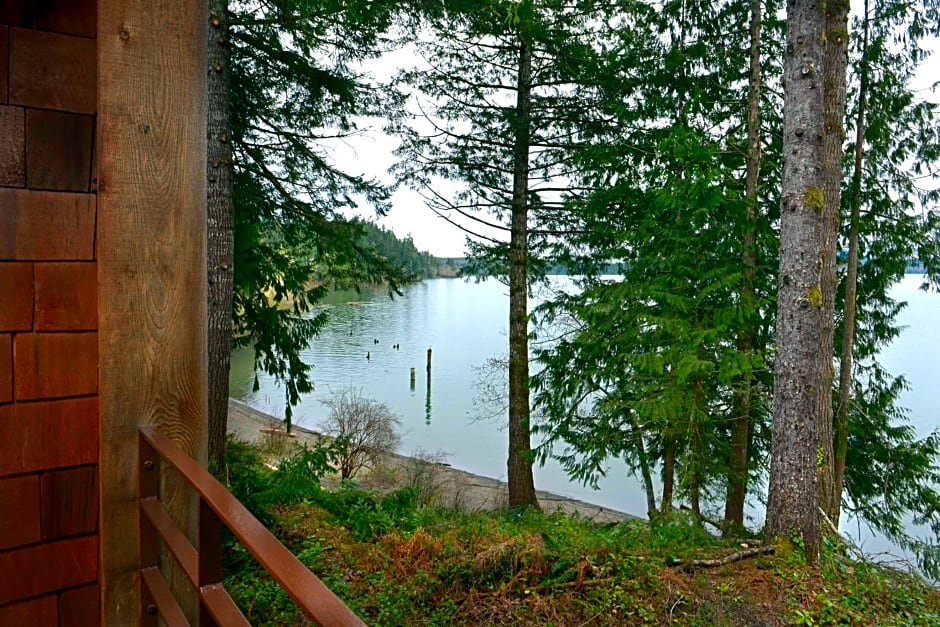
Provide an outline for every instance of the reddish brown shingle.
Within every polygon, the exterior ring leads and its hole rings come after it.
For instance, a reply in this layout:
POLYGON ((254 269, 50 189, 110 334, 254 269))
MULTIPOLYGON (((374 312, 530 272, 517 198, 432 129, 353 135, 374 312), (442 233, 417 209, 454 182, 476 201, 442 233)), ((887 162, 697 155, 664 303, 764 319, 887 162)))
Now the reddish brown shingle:
POLYGON ((40 541, 40 495, 38 474, 0 479, 0 540, 0 550, 31 544, 40 541))
POLYGON ((79 113, 94 114, 96 106, 96 41, 91 39, 17 28, 11 28, 9 32, 10 65, 9 70, 9 103, 27 106, 79 113))
POLYGON ((0 260, 90 260, 94 258, 96 200, 94 195, 0 188, 0 260))
POLYGON ((33 314, 33 263, 0 262, 0 320, 0 332, 7 331, 27 331, 32 328, 33 314))
POLYGON ((39 331, 50 330, 94 330, 97 326, 97 285, 96 264, 87 262, 67 262, 63 263, 37 263, 34 270, 35 284, 35 329, 39 331))
MULTIPOLYGON (((0 185, 21 187, 25 185, 25 116, 24 109, 20 107, 6 106, 0 105, 0 185)), ((0 88, 5 95, 5 83, 2 70, 0 73, 0 88)), ((0 28, 0 53, 2 53, 2 28, 0 28)))
POLYGON ((34 597, 58 590, 92 582, 97 579, 98 536, 85 536, 66 540, 41 544, 26 548, 0 553, 0 605, 19 599, 34 597))
POLYGON ((7 443, 0 458, 0 477, 44 470, 98 463, 98 397, 0 405, 0 442, 7 443))

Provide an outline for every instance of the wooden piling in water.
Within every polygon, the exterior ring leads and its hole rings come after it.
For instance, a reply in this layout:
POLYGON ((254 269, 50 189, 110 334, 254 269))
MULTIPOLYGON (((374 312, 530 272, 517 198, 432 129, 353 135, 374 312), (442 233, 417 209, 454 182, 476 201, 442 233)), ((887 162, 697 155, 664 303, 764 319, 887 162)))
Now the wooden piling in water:
POLYGON ((426 368, 428 377, 430 379, 431 372, 432 352, 432 348, 429 347, 427 350, 427 364, 426 368))
POLYGON ((416 387, 416 368, 412 367, 411 369, 410 367, 410 387, 411 391, 414 391, 416 387))

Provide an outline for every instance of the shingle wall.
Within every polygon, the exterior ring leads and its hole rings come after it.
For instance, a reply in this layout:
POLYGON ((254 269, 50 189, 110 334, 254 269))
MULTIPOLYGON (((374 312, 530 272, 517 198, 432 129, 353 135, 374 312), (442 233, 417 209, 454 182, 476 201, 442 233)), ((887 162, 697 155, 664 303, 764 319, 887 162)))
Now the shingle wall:
POLYGON ((99 625, 98 560, 98 430, 97 279, 95 245, 96 205, 93 152, 96 102, 96 4, 94 0, 4 0, 0 5, 0 627, 19 625, 84 627, 99 625))

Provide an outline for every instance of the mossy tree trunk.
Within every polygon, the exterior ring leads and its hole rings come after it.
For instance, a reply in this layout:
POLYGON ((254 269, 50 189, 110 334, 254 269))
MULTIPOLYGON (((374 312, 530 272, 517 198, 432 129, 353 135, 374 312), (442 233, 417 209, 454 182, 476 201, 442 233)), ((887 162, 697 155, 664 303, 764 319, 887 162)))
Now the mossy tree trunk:
POLYGON ((825 52, 823 76, 824 99, 823 168, 823 188, 824 204, 821 225, 821 274, 820 287, 822 302, 820 344, 819 353, 821 381, 817 412, 820 461, 818 466, 820 506, 827 516, 833 516, 837 510, 833 442, 833 402, 834 356, 833 352, 834 338, 835 295, 837 284, 835 261, 838 234, 841 222, 841 195, 848 42, 848 2, 844 0, 831 0, 825 4, 825 52))
POLYGON ((531 51, 524 38, 520 37, 516 91, 517 97, 515 116, 513 159, 514 163, 509 252, 509 445, 507 469, 510 508, 525 506, 538 508, 532 469, 532 456, 530 440, 529 360, 528 341, 528 277, 527 268, 528 246, 528 196, 530 132, 529 125, 531 106, 531 51))
POLYGON ((825 16, 818 3, 812 0, 789 0, 787 4, 787 33, 784 66, 784 160, 781 196, 781 219, 772 452, 765 533, 768 539, 795 534, 801 538, 808 560, 817 561, 820 544, 820 528, 817 465, 818 423, 817 414, 818 397, 822 392, 819 353, 821 334, 822 297, 820 287, 821 224, 824 217, 823 173, 824 151, 824 105, 823 101, 825 16))

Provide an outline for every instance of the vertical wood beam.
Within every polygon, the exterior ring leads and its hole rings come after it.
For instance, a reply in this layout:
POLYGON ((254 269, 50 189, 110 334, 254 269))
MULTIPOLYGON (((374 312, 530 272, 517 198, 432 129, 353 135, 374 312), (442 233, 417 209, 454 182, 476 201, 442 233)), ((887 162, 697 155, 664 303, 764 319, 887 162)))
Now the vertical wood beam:
MULTIPOLYGON (((206 451, 206 256, 205 175, 206 133, 205 66, 206 17, 204 0, 98 0, 98 117, 97 121, 99 332, 101 531, 101 590, 104 625, 127 625, 139 616, 140 593, 138 563, 137 430, 140 425, 157 425, 193 457, 204 462, 206 451)), ((192 529, 195 521, 194 501, 171 477, 165 477, 160 496, 183 529, 192 529)))

